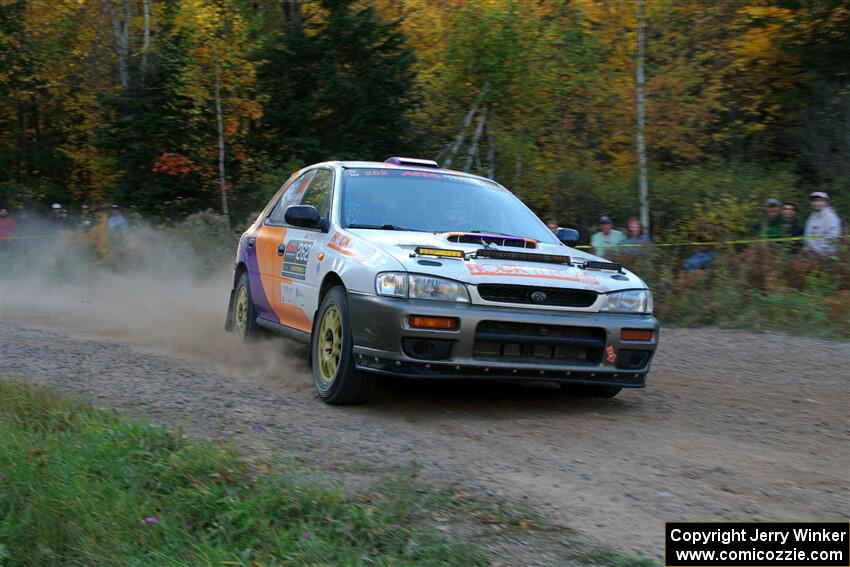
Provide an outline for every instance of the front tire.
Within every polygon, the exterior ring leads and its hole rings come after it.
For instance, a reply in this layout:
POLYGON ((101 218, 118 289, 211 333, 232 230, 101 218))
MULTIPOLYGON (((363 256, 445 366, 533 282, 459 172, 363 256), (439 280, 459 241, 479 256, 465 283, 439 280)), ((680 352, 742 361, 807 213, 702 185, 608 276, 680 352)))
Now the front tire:
POLYGON ((250 288, 248 273, 244 271, 239 280, 235 293, 233 312, 233 325, 234 333, 244 342, 254 341, 263 336, 263 332, 256 322, 256 313, 250 288))
POLYGON ((375 381, 374 377, 357 370, 354 363, 353 344, 346 290, 338 285, 327 292, 319 309, 311 338, 311 358, 315 389, 320 398, 328 404, 336 405, 365 403, 368 399, 375 381))

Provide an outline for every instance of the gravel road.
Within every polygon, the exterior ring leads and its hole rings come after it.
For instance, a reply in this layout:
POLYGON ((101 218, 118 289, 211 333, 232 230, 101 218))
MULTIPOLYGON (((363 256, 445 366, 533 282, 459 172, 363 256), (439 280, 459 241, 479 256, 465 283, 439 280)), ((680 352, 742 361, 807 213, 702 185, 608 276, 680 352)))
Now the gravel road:
POLYGON ((23 379, 77 393, 102 405, 116 406, 159 422, 182 422, 190 432, 260 449, 291 448, 327 463, 358 462, 385 465, 417 463, 429 474, 477 493, 493 494, 524 503, 583 540, 625 551, 662 552, 664 520, 847 520, 850 515, 850 351, 849 344, 778 335, 715 330, 665 330, 647 390, 625 392, 613 400, 574 399, 545 384, 386 382, 373 404, 363 407, 328 407, 315 398, 303 348, 282 340, 244 347, 220 330, 225 299, 218 285, 188 293, 141 293, 130 306, 92 288, 65 289, 62 294, 16 289, 7 282, 0 303, 0 379, 23 379))

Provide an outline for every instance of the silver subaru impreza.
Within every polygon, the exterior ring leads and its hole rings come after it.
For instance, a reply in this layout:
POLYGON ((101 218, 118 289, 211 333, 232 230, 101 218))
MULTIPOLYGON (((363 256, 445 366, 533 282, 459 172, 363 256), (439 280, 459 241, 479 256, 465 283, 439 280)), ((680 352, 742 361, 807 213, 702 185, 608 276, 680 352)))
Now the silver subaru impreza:
POLYGON ((612 397, 623 388, 643 388, 659 336, 659 323, 653 316, 652 294, 642 280, 621 266, 570 247, 579 236, 568 229, 559 231, 560 239, 518 199, 498 183, 482 177, 440 168, 434 161, 394 157, 384 162, 324 162, 306 168, 289 177, 239 242, 225 327, 246 341, 269 332, 308 343, 316 390, 322 400, 334 404, 365 402, 378 375, 424 378, 506 379, 556 382, 583 394, 612 397))

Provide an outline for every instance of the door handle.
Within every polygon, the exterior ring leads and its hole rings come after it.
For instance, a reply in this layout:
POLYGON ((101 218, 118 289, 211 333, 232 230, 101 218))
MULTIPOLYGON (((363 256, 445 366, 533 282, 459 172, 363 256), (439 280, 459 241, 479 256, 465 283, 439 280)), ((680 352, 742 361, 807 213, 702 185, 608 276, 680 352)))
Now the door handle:
POLYGON ((277 253, 278 256, 282 256, 285 254, 285 250, 286 248, 284 243, 283 243, 278 246, 277 253))
POLYGON ((249 247, 253 247, 256 239, 254 237, 250 237, 247 241, 247 246, 249 247))

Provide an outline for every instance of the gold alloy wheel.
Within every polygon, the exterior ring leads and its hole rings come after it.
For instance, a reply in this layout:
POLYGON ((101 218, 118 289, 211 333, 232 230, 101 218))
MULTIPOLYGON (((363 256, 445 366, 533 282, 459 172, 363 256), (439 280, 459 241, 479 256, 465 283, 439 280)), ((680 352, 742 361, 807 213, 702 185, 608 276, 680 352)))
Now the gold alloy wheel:
POLYGON ((329 305, 323 316, 318 337, 318 357, 320 378, 324 384, 330 384, 336 375, 340 360, 342 345, 342 317, 336 305, 329 305))
POLYGON ((245 337, 247 332, 248 325, 249 301, 247 287, 242 285, 238 290, 237 294, 235 310, 235 322, 238 336, 245 337))

